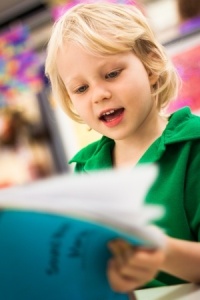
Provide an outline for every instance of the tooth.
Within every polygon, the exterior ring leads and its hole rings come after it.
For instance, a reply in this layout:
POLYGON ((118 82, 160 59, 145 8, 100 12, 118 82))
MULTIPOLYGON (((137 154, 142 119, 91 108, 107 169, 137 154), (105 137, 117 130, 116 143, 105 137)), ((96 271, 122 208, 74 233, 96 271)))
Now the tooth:
POLYGON ((104 115, 108 115, 114 113, 114 110, 110 110, 112 111, 106 112, 105 111, 104 115))

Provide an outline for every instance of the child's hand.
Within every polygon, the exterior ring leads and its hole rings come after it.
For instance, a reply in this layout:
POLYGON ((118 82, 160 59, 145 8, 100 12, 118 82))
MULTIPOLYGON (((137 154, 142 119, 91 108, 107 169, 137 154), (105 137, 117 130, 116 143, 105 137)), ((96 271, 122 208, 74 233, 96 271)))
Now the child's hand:
POLYGON ((108 246, 114 256, 109 262, 107 271, 108 279, 113 290, 120 292, 128 292, 145 284, 155 278, 156 275, 164 261, 165 257, 165 251, 162 249, 149 249, 138 247, 134 247, 125 241, 120 239, 110 242, 108 246))

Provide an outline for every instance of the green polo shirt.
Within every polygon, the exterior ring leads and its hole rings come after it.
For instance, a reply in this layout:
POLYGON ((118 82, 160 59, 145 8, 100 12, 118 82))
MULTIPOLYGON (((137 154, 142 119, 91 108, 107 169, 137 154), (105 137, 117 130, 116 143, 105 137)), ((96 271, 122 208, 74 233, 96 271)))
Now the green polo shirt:
MULTIPOLYGON (((200 241, 200 117, 193 115, 188 107, 179 110, 171 115, 167 126, 163 133, 148 149, 141 158, 138 164, 143 163, 158 163, 159 167, 159 175, 152 187, 146 198, 147 203, 162 205, 165 207, 166 213, 162 219, 154 222, 170 236, 176 238, 191 241, 200 241)), ((84 148, 76 154, 70 162, 76 163, 75 172, 88 172, 112 168, 112 153, 114 145, 114 141, 104 136, 100 140, 93 143, 84 148)), ((160 272, 156 279, 148 284, 147 287, 177 284, 182 283, 183 281, 170 275, 160 272)))

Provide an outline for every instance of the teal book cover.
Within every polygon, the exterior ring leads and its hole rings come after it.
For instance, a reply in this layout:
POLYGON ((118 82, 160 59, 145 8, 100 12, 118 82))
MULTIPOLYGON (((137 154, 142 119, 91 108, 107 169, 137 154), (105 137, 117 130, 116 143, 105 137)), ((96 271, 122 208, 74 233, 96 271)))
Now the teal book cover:
POLYGON ((96 225, 60 216, 33 212, 7 211, 3 211, 0 216, 0 299, 5 300, 34 300, 38 299, 53 300, 64 300, 68 299, 79 300, 122 300, 128 299, 126 295, 115 294, 110 288, 106 276, 106 265, 110 255, 107 246, 109 240, 119 236, 116 232, 100 227, 96 225))
POLYGON ((86 179, 77 177, 72 179, 67 176, 57 179, 33 185, 10 189, 0 192, 0 204, 2 208, 0 215, 0 300, 67 300, 128 300, 128 295, 114 292, 109 285, 106 274, 107 263, 111 255, 107 246, 108 242, 113 239, 122 238, 134 245, 142 245, 150 247, 162 247, 162 236, 154 234, 153 228, 147 226, 149 220, 158 215, 158 211, 150 209, 150 214, 140 205, 140 209, 133 209, 131 216, 128 204, 123 208, 126 203, 125 199, 117 200, 120 193, 114 193, 114 187, 120 180, 126 190, 126 195, 129 199, 133 185, 132 180, 127 180, 130 174, 124 177, 124 173, 120 175, 110 173, 109 175, 91 176, 86 179), (109 190, 113 188, 112 194, 116 203, 116 207, 109 211, 109 197, 105 200, 106 187, 102 190, 104 180, 109 184, 109 190), (87 190, 92 186, 100 199, 96 199, 92 191, 87 194, 87 190), (65 194, 65 207, 61 198, 60 192, 65 194), (73 185, 75 180, 75 186, 79 185, 78 196, 73 185), (51 206, 50 194, 54 200, 51 206), (65 189, 61 192, 61 185, 65 189), (86 206, 80 207, 83 202, 86 206), (48 210, 48 204, 51 209, 48 210))

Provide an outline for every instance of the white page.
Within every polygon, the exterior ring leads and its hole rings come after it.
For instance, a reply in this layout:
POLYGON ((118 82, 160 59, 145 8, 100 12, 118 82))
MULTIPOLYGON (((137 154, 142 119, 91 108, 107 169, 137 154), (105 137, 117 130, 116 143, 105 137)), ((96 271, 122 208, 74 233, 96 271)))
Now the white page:
POLYGON ((136 232, 141 236, 152 239, 158 244, 162 244, 162 237, 156 234, 150 229, 145 226, 151 223, 151 221, 162 216, 163 208, 155 206, 144 205, 144 199, 149 189, 157 176, 157 169, 155 165, 143 165, 132 169, 126 169, 107 171, 103 171, 96 173, 67 175, 58 176, 30 184, 6 189, 0 192, 0 207, 25 210, 31 210, 51 212, 91 220, 120 229, 129 233, 136 232))

